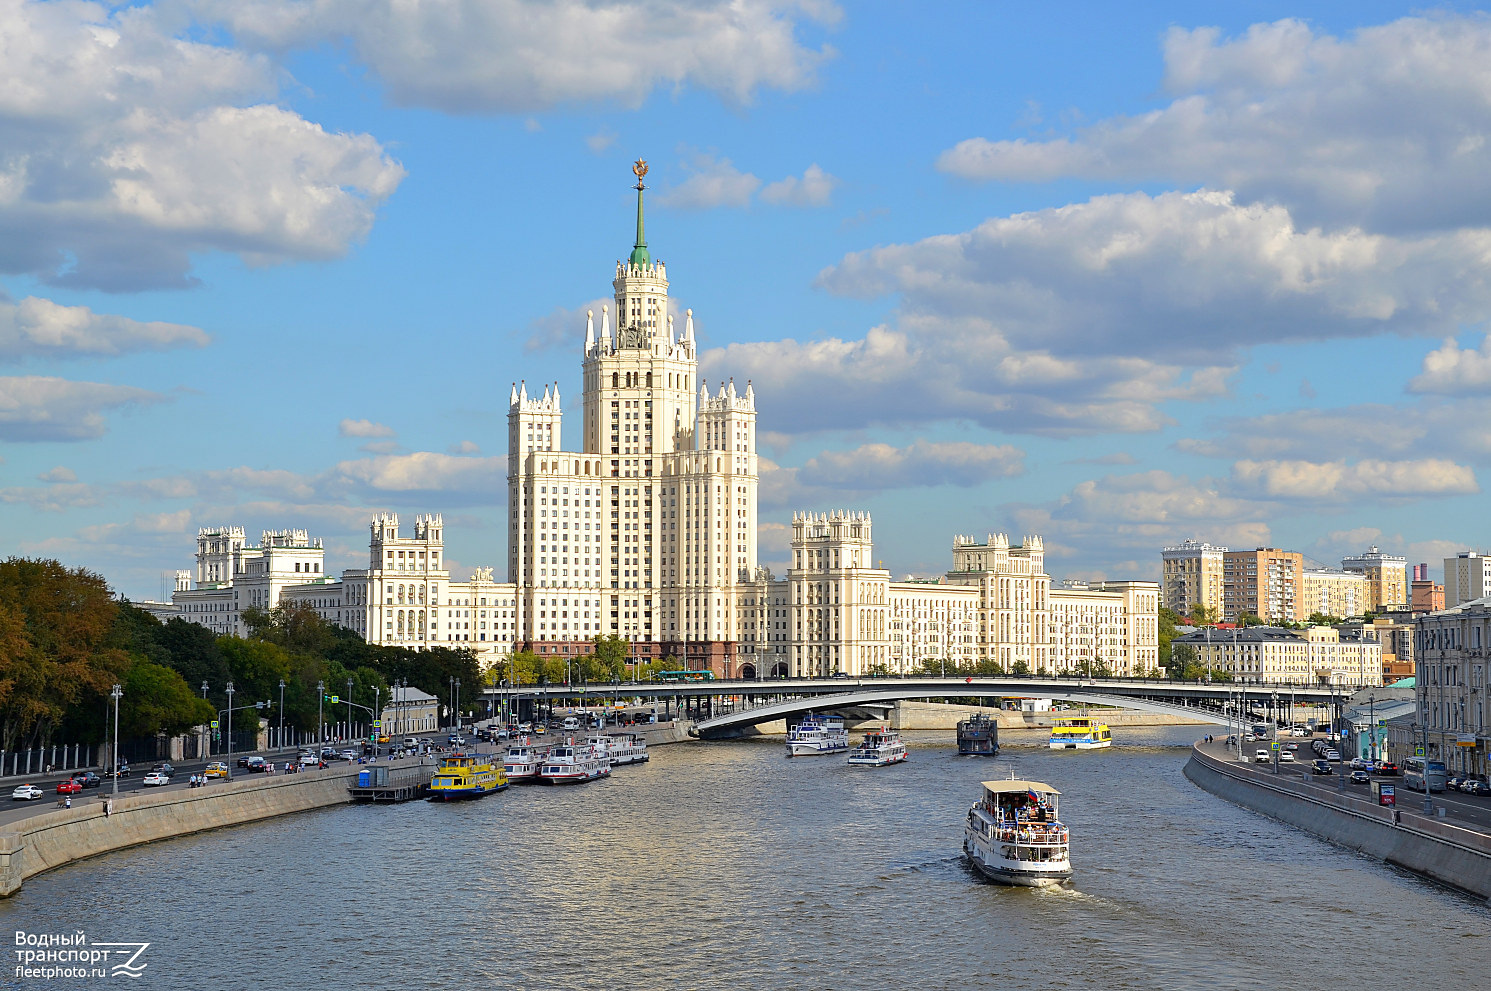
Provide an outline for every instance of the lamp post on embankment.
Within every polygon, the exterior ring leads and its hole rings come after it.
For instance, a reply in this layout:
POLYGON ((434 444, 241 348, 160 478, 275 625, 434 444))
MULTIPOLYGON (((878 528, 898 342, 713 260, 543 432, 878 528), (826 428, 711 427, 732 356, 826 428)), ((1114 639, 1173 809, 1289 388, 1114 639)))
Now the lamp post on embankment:
POLYGON ((119 701, 123 693, 121 684, 114 684, 111 689, 110 695, 114 702, 114 744, 112 757, 113 773, 113 781, 112 790, 113 796, 117 798, 118 792, 119 770, 119 701))

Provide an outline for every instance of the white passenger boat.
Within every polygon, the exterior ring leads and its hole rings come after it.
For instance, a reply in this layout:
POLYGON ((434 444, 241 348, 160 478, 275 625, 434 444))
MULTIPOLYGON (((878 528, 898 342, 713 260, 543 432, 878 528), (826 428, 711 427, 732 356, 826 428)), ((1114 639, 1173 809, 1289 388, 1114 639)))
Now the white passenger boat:
POLYGON ((1058 816, 1059 791, 1039 781, 1011 780, 982 782, 983 796, 969 811, 965 828, 964 855, 975 868, 991 879, 1005 884, 1032 887, 1059 884, 1072 876, 1069 854, 1069 832, 1058 816))
POLYGON ((552 748, 541 764, 539 770, 539 781, 548 784, 570 784, 583 783, 611 776, 611 765, 609 759, 595 751, 593 747, 568 744, 552 748))
POLYGON ((646 762, 650 760, 646 742, 635 733, 615 732, 604 737, 610 740, 609 755, 613 766, 646 762))
POLYGON ((849 736, 840 718, 809 713, 802 721, 788 731, 786 745, 788 757, 827 754, 847 751, 849 747, 849 736))
POLYGON ((510 783, 529 783, 537 781, 540 767, 546 755, 546 751, 532 746, 525 742, 509 746, 504 761, 505 772, 510 783))
POLYGON ((1049 744, 1050 749, 1103 749, 1111 746, 1111 732, 1107 725, 1096 719, 1083 716, 1058 718, 1054 721, 1049 744))
POLYGON ((898 732, 891 731, 883 727, 879 730, 867 733, 862 743, 849 753, 848 760, 849 765, 866 766, 883 766, 904 762, 907 758, 906 747, 898 732))

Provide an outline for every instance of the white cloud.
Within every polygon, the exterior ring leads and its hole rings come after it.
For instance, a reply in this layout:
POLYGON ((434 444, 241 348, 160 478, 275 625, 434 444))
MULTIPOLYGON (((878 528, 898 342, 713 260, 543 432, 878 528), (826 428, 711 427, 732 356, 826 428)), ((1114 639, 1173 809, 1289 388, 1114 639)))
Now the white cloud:
POLYGON ((131 538, 143 535, 154 536, 169 535, 174 536, 186 534, 192 517, 191 511, 184 509, 170 512, 138 514, 128 523, 110 523, 85 527, 78 531, 78 537, 86 543, 110 543, 122 536, 131 538))
POLYGON ((0 488, 0 503, 28 505, 39 511, 50 512, 61 512, 71 508, 97 506, 105 500, 106 493, 98 487, 74 482, 52 481, 46 477, 50 472, 40 477, 50 483, 42 487, 14 487, 0 488))
POLYGON ((197 327, 163 322, 142 322, 119 316, 99 314, 84 306, 63 306, 45 298, 27 297, 18 303, 0 302, 0 361, 15 361, 30 357, 112 356, 134 351, 166 349, 185 346, 202 347, 208 343, 209 337, 197 327))
POLYGON ((485 496, 494 501, 505 501, 507 457, 458 457, 442 453, 422 451, 403 455, 378 457, 338 463, 329 473, 333 480, 351 482, 377 492, 459 492, 471 496, 485 496))
POLYGON ((684 209, 710 209, 723 206, 746 207, 762 182, 753 174, 741 172, 728 159, 706 154, 698 154, 693 157, 687 167, 688 174, 684 181, 660 192, 656 199, 660 206, 684 209))
POLYGON ((38 475, 38 480, 51 484, 60 483, 70 483, 77 482, 78 477, 74 471, 64 466, 57 466, 38 475))
POLYGON ((607 150, 614 145, 619 135, 609 128, 602 128, 601 130, 585 138, 586 145, 592 153, 599 154, 607 150))
POLYGON ((473 455, 480 454, 481 450, 480 446, 475 442, 468 440, 463 440, 448 446, 448 453, 456 455, 473 455))
POLYGON ((1233 467, 1233 478, 1239 485, 1269 498, 1323 502, 1336 502, 1364 497, 1376 499, 1404 499, 1420 497, 1471 494, 1479 492, 1473 470, 1448 460, 1431 458, 1399 461, 1367 459, 1352 463, 1341 460, 1322 462, 1291 460, 1237 461, 1233 467))
POLYGON ((1449 395, 1472 393, 1484 393, 1491 390, 1491 335, 1485 335, 1478 349, 1461 349, 1455 339, 1447 338, 1440 348, 1428 352, 1423 360, 1421 373, 1413 378, 1408 385, 1409 392, 1449 395))
POLYGON ((207 251, 233 252, 251 264, 337 256, 369 231, 377 207, 397 186, 404 173, 368 135, 332 133, 272 103, 283 76, 268 59, 197 41, 187 27, 176 37, 171 16, 153 8, 0 0, 0 176, 0 227, 8 232, 0 248, 0 271, 31 274, 50 282, 118 290, 187 285, 192 254, 207 251))
POLYGON ((41 376, 0 377, 0 441, 76 441, 97 438, 106 432, 104 412, 163 402, 166 397, 140 388, 70 380, 41 376))
POLYGON ((1240 37, 1224 39, 1216 28, 1172 29, 1165 38, 1166 88, 1175 99, 1167 107, 1139 115, 1115 117, 1049 141, 967 139, 943 154, 938 164, 946 172, 974 179, 1044 181, 1063 176, 1126 180, 1161 180, 1234 189, 1243 199, 1285 203, 1307 224, 1364 224, 1378 229, 1419 230, 1491 224, 1491 101, 1491 19, 1474 14, 1406 18, 1338 38, 1317 32, 1298 19, 1253 25, 1240 37))
POLYGON ((772 204, 805 207, 820 207, 829 203, 833 191, 840 182, 837 178, 825 172, 815 163, 807 168, 801 178, 790 176, 769 184, 763 188, 760 195, 762 200, 772 204))
POLYGON ((399 0, 191 0, 190 5, 202 18, 226 24, 240 44, 277 51, 342 42, 381 79, 394 103, 431 107, 453 113, 526 112, 571 102, 612 101, 636 107, 655 89, 691 86, 713 91, 736 103, 748 103, 759 88, 796 91, 813 84, 817 68, 833 54, 831 48, 808 49, 796 37, 800 22, 834 23, 838 9, 822 0, 652 0, 642 3, 613 0, 450 0, 438 3, 410 3, 399 0))
POLYGON ((339 436, 353 438, 391 438, 396 436, 396 431, 387 425, 365 419, 355 419, 345 418, 339 422, 339 436))
POLYGON ((1024 473, 1024 452, 1014 446, 980 444, 968 442, 933 442, 918 440, 903 448, 883 443, 869 443, 850 450, 824 451, 804 464, 797 475, 801 483, 831 489, 870 491, 894 488, 944 485, 975 486, 991 479, 1012 477, 1024 473))
MULTIPOLYGON (((593 314, 595 332, 598 338, 602 329, 603 307, 608 311, 615 301, 609 297, 598 297, 574 308, 557 306, 544 316, 533 319, 523 335, 523 352, 527 354, 559 349, 577 349, 583 344, 588 314, 593 314)), ((616 331, 615 314, 610 314, 612 334, 616 331)))

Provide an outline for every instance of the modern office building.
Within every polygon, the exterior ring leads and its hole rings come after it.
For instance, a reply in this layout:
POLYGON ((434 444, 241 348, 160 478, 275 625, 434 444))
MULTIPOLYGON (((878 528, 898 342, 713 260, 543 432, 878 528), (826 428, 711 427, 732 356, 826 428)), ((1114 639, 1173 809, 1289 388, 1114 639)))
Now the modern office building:
POLYGON ((1476 551, 1459 552, 1455 557, 1444 559, 1444 597, 1446 607, 1453 608, 1464 603, 1491 595, 1491 557, 1476 551))

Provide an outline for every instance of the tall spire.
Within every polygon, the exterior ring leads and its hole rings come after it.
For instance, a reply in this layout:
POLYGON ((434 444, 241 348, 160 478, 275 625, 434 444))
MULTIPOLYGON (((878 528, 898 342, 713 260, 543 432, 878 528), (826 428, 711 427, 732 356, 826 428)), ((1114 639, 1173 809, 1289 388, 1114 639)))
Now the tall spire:
POLYGON ((636 238, 634 247, 629 257, 629 266, 644 268, 650 266, 651 260, 645 239, 643 193, 645 186, 642 180, 649 171, 645 160, 637 159, 632 168, 633 174, 638 178, 635 187, 637 191, 637 211, 636 238))

